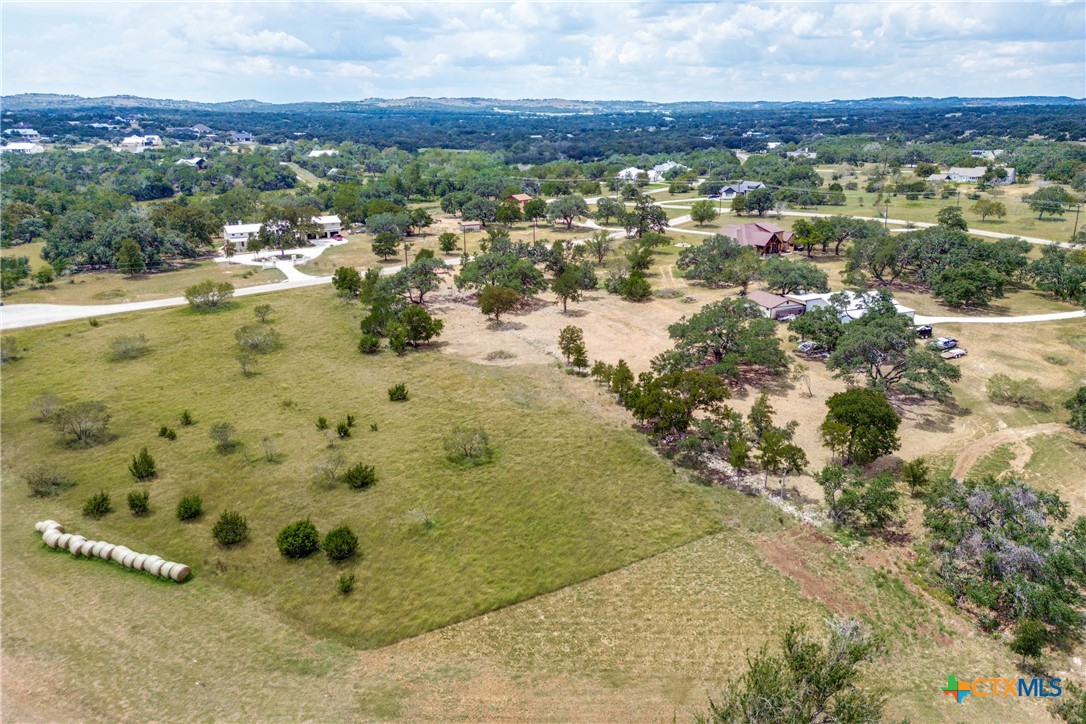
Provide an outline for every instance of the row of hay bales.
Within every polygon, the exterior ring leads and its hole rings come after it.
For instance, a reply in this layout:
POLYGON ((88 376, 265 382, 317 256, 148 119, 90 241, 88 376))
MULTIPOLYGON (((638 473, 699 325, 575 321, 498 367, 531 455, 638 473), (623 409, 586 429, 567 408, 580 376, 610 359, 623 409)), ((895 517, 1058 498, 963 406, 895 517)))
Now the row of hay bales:
POLYGON ((128 568, 138 571, 144 571, 156 576, 180 582, 189 577, 191 570, 188 566, 178 563, 166 561, 158 556, 134 552, 126 547, 102 541, 89 540, 77 534, 66 533, 62 525, 52 520, 36 522, 35 529, 43 535, 43 540, 50 548, 68 550, 73 556, 96 557, 106 561, 115 561, 128 568))

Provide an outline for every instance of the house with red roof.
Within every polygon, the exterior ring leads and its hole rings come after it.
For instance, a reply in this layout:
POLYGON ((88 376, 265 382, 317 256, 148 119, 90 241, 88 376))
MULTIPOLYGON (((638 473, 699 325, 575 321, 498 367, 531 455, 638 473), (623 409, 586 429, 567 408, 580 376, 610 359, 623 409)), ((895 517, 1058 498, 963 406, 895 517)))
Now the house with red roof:
POLYGON ((736 224, 727 226, 722 229, 721 234, 735 239, 739 245, 752 247, 758 250, 759 254, 766 256, 774 254, 791 253, 793 245, 793 233, 767 221, 759 221, 740 225, 736 224))

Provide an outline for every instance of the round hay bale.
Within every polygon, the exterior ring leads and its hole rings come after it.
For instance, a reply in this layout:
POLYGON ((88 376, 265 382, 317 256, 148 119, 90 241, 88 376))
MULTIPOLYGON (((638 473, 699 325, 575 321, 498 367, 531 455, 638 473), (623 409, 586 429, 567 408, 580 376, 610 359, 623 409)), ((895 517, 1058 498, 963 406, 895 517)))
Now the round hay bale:
POLYGON ((121 560, 121 564, 127 568, 132 568, 134 562, 136 558, 140 554, 134 551, 129 551, 125 553, 121 560))
POLYGON ((56 549, 60 538, 62 534, 54 530, 49 530, 43 536, 43 542, 51 548, 56 549))
POLYGON ((145 570, 155 576, 159 576, 162 568, 167 562, 163 559, 155 557, 155 560, 145 564, 145 570))
POLYGON ((48 519, 37 523, 35 527, 40 533, 44 533, 51 529, 57 529, 61 533, 65 532, 63 526, 54 520, 48 519))
POLYGON ((87 539, 80 535, 72 535, 68 542, 68 551, 74 556, 78 557, 82 546, 86 541, 87 539))
POLYGON ((147 554, 138 553, 133 560, 130 567, 134 570, 138 571, 142 571, 144 562, 151 556, 147 554))
POLYGON ((130 552, 130 549, 122 545, 116 545, 111 554, 110 560, 112 560, 120 563, 122 558, 125 554, 130 552))
POLYGON ((174 567, 175 567, 179 564, 172 562, 167 561, 160 567, 158 575, 165 578, 170 578, 174 567))
POLYGON ((73 536, 67 533, 63 533, 58 540, 57 547, 66 550, 68 546, 69 542, 73 536))
POLYGON ((95 545, 97 545, 98 541, 92 540, 86 540, 83 544, 80 549, 80 555, 87 557, 93 557, 93 549, 95 545))
POLYGON ((101 542, 101 547, 96 555, 103 560, 108 561, 111 559, 112 554, 116 547, 115 545, 107 542, 101 542))
POLYGON ((191 569, 187 566, 180 564, 175 564, 170 576, 175 582, 183 582, 191 573, 191 569))
POLYGON ((102 552, 107 543, 106 541, 96 541, 91 549, 91 553, 94 557, 103 558, 102 552))

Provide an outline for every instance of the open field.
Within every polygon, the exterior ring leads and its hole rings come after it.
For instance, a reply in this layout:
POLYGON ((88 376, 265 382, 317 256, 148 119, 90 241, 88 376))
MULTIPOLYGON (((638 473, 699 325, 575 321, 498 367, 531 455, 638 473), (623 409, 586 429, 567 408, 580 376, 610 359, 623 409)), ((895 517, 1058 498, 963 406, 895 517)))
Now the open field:
MULTIPOLYGON (((214 316, 175 310, 105 318, 98 329, 78 322, 15 333, 26 355, 3 370, 4 718, 124 720, 187 718, 628 721, 688 719, 743 665, 742 651, 775 641, 784 624, 801 621, 816 629, 829 614, 858 615, 888 634, 888 653, 870 674, 890 694, 890 718, 958 722, 962 709, 938 691, 948 673, 1017 676, 1016 657, 926 588, 915 569, 914 541, 848 548, 785 515, 769 502, 724 489, 699 487, 651 453, 624 411, 594 382, 561 374, 556 364, 558 330, 570 323, 584 328, 590 359, 628 359, 636 374, 669 345, 667 324, 737 290, 708 290, 672 272, 678 249, 666 247, 650 277, 655 287, 673 286, 696 300, 658 299, 635 305, 596 291, 564 315, 546 292, 539 307, 489 324, 469 299, 447 287, 427 300, 446 326, 436 350, 405 356, 361 357, 354 348, 360 310, 334 300, 329 287, 270 296, 285 348, 261 358, 257 376, 243 379, 233 358, 232 330, 251 319, 252 299, 214 316), (47 550, 30 526, 41 517, 192 564, 197 577, 179 587, 47 550), (50 388, 66 400, 103 398, 112 407, 116 440, 89 450, 71 450, 26 410, 33 396, 50 388), (322 531, 346 521, 360 536, 362 556, 340 568, 319 557, 289 564, 275 552, 273 536, 282 525, 308 514, 322 531), (443 460, 440 441, 448 426, 477 421, 485 424, 500 452, 494 464, 465 471, 443 460), (378 467, 379 484, 362 493, 319 483, 313 465, 336 451, 378 467), (47 457, 72 472, 77 486, 54 499, 29 499, 19 475, 30 462, 47 457), (213 546, 209 527, 223 508, 236 508, 249 517, 253 540, 234 551, 213 546), (126 363, 106 360, 109 339, 140 331, 150 337, 151 354, 126 363), (143 444, 156 456, 162 475, 149 484, 133 484, 124 466, 143 444), (206 429, 219 419, 234 422, 245 445, 227 456, 214 453, 206 429), (335 423, 349 412, 359 417, 353 436, 331 448, 312 423, 319 414, 335 423), (186 492, 200 492, 210 513, 190 526, 173 520, 173 505, 186 492), (81 518, 80 501, 102 488, 112 492, 115 512, 98 522, 81 518), (147 486, 154 514, 139 520, 124 510, 124 493, 147 486), (101 671, 137 678, 158 696, 119 695, 101 671), (332 585, 343 570, 359 577, 349 599, 336 596, 332 585), (402 406, 387 402, 386 387, 405 380, 413 398, 402 406), (281 457, 265 462, 260 439, 273 436, 281 457), (176 415, 190 407, 198 424, 176 428, 176 415), (159 424, 175 425, 178 441, 155 437, 159 424), (427 531, 410 513, 429 513, 438 525, 427 531)), ((953 404, 905 407, 899 460, 924 455, 947 467, 965 444, 996 431, 1064 420, 1063 409, 1038 412, 988 403, 983 385, 993 373, 1038 377, 1054 405, 1085 380, 1086 335, 1081 319, 1041 325, 939 325, 969 350, 953 404)), ((1086 510, 1083 436, 1069 433, 1031 437, 1022 469, 1033 483, 1059 491, 1077 513, 1086 510)), ((786 382, 768 388, 779 421, 800 420, 797 438, 816 469, 829 460, 816 435, 828 396, 846 387, 812 360, 812 397, 786 382)), ((1008 722, 1048 720, 1037 701, 970 700, 969 717, 1008 722)), ((819 507, 822 492, 807 476, 788 481, 793 500, 819 507)), ((1052 656, 1054 669, 1083 675, 1077 652, 1052 656)), ((1017 292, 1006 301, 1013 314, 1041 303, 1017 292)), ((747 390, 728 403, 745 413, 755 396, 747 390)), ((350 256, 360 244, 329 248, 350 256)))
POLYGON ((123 541, 193 565, 209 583, 234 587, 267 599, 306 627, 363 647, 383 644, 589 577, 715 530, 715 519, 689 486, 676 486, 667 467, 651 455, 635 432, 600 423, 562 392, 567 378, 553 369, 484 367, 433 352, 407 356, 362 357, 355 348, 358 312, 335 301, 327 287, 276 304, 275 320, 286 349, 261 358, 257 376, 243 378, 234 359, 233 328, 251 320, 251 301, 218 315, 202 316, 179 310, 131 318, 112 318, 97 327, 74 323, 19 334, 25 357, 5 368, 4 397, 5 522, 19 520, 25 529, 44 516, 60 520, 89 535, 123 541), (29 401, 48 390, 69 401, 100 398, 110 406, 116 440, 88 451, 69 448, 30 417, 29 401), (348 522, 360 537, 362 555, 355 564, 332 568, 320 557, 292 564, 280 559, 272 538, 283 525, 307 515, 324 531, 348 522), (457 424, 486 426, 500 454, 493 464, 467 469, 445 462, 442 439, 457 424), (156 514, 139 520, 123 510, 126 492, 137 488, 125 469, 129 460, 143 446, 149 447, 162 473, 148 487, 156 514), (379 484, 363 493, 321 482, 314 466, 332 455, 377 466, 379 484), (55 500, 28 500, 19 476, 31 465, 49 458, 78 484, 55 500), (209 530, 219 511, 236 508, 251 519, 252 542, 234 551, 215 548, 209 530), (123 331, 147 334, 152 352, 140 359, 120 363, 107 360, 108 341, 123 331), (226 456, 214 452, 207 428, 220 420, 234 424, 245 447, 226 456), (98 522, 80 519, 80 502, 100 488, 111 492, 117 512, 98 522), (333 446, 314 424, 320 414, 335 424, 350 412, 359 418, 354 436, 333 446), (177 500, 188 492, 202 495, 209 514, 188 526, 172 519, 177 500), (179 412, 190 408, 199 424, 179 430, 174 443, 155 436, 160 425, 176 426, 179 412), (336 596, 333 583, 342 570, 357 573, 356 594, 347 600, 336 596), (390 403, 385 390, 400 380, 407 383, 413 399, 404 404, 390 403), (262 437, 274 438, 278 451, 274 463, 264 460, 262 437), (437 521, 431 532, 412 516, 415 509, 437 521), (124 382, 102 390, 102 381, 116 378, 124 382))

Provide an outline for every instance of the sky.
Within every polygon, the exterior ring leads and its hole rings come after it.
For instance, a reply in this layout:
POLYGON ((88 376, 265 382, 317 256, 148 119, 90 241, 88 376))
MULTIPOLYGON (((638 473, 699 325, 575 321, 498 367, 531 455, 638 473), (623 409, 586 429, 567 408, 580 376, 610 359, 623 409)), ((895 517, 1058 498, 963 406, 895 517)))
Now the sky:
POLYGON ((1052 95, 1086 96, 1086 0, 1039 0, 1035 2, 592 2, 348 2, 22 2, 5 0, 0 4, 2 93, 61 93, 91 96, 122 94, 212 102, 249 98, 269 102, 332 101, 413 96, 673 101, 823 100, 894 96, 985 96, 1052 95))

